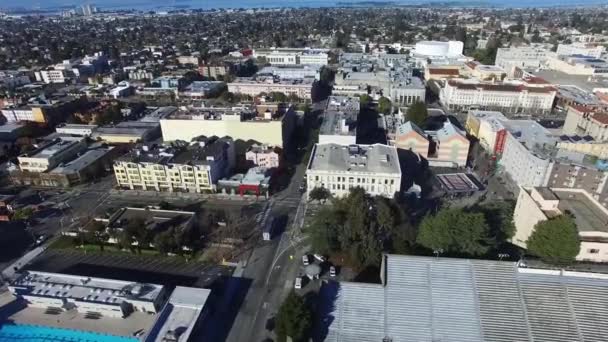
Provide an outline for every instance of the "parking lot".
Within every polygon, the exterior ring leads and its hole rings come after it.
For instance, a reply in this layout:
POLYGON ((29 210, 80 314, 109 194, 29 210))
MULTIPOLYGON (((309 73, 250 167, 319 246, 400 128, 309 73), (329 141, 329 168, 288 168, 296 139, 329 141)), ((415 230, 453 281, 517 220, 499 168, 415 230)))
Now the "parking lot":
POLYGON ((122 280, 155 283, 171 286, 182 286, 213 287, 215 281, 231 275, 233 269, 225 266, 207 265, 197 262, 186 262, 179 258, 174 259, 163 257, 143 256, 126 254, 109 254, 93 253, 85 254, 79 251, 59 250, 47 250, 35 260, 25 268, 39 271, 56 272, 80 275, 120 279, 122 280))

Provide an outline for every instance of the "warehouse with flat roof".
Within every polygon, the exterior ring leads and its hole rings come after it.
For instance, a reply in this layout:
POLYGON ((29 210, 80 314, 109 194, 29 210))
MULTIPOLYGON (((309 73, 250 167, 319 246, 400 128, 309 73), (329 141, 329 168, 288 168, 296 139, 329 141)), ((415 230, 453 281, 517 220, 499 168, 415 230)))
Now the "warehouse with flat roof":
POLYGON ((382 284, 343 282, 326 284, 321 291, 321 329, 316 333, 327 342, 412 341, 422 342, 453 341, 457 342, 542 341, 560 342, 585 341, 608 341, 608 330, 604 329, 608 322, 608 275, 558 270, 544 270, 518 267, 517 263, 496 261, 393 255, 384 255, 381 272, 382 284))

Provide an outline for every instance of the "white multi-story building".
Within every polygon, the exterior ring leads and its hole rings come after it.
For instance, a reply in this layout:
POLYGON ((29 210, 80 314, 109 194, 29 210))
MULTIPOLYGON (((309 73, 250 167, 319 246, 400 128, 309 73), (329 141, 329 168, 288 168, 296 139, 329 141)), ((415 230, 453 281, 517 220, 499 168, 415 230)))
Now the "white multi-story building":
POLYGON ((241 77, 237 78, 232 82, 227 84, 228 90, 230 92, 243 94, 255 97, 263 93, 279 92, 288 95, 294 95, 302 99, 310 99, 312 87, 315 79, 311 78, 293 79, 281 79, 275 76, 257 75, 253 77, 241 77))
POLYGON ((378 144, 370 145, 353 145, 347 146, 335 144, 316 144, 313 150, 306 171, 308 193, 316 187, 322 187, 330 191, 333 196, 341 197, 349 194, 350 190, 356 187, 363 188, 369 195, 391 197, 400 191, 402 175, 396 147, 378 144))
POLYGON ((36 121, 32 107, 28 106, 23 106, 15 107, 11 106, 1 110, 2 114, 8 122, 14 123, 24 121, 36 121))
POLYGON ((66 70, 52 69, 42 70, 35 72, 35 77, 37 81, 47 83, 47 84, 54 83, 65 83, 67 76, 66 70))
POLYGON ((576 43, 571 44, 559 44, 556 51, 556 55, 563 56, 579 55, 586 56, 596 58, 600 58, 605 51, 605 46, 598 44, 576 43))
POLYGON ((446 82, 445 86, 440 90, 440 101, 451 110, 457 110, 466 111, 470 109, 477 109, 498 110, 511 113, 520 113, 525 112, 526 114, 541 113, 549 113, 552 108, 555 97, 557 92, 555 88, 548 86, 537 87, 521 83, 509 82, 497 83, 483 82, 476 80, 453 79, 446 82))
POLYGON ((292 48, 272 48, 270 49, 257 49, 253 51, 254 57, 258 58, 262 57, 266 59, 267 62, 273 65, 294 65, 298 64, 319 65, 328 65, 328 49, 292 48))
POLYGON ((519 186, 533 187, 545 185, 552 169, 553 162, 549 154, 549 149, 555 145, 556 139, 548 130, 533 120, 510 120, 507 124, 507 131, 504 148, 499 164, 519 186))
POLYGON ((247 161, 251 161, 254 165, 270 169, 271 168, 276 168, 279 166, 280 156, 274 148, 265 145, 261 145, 253 144, 248 150, 245 155, 247 161))
POLYGON ((426 94, 426 88, 423 82, 418 78, 413 76, 407 71, 346 71, 341 71, 336 76, 335 82, 337 87, 354 87, 366 89, 368 87, 375 88, 386 97, 390 99, 393 103, 403 105, 409 105, 418 102, 424 102, 426 94))
POLYGON ((282 79, 300 79, 309 78, 318 80, 320 76, 321 65, 276 65, 265 67, 258 71, 257 75, 273 75, 282 79))
POLYGON ((580 243, 580 253, 575 257, 577 261, 608 262, 608 210, 599 203, 588 193, 583 189, 543 188, 522 188, 519 194, 513 217, 516 230, 512 242, 522 248, 527 248, 527 241, 534 231, 537 224, 560 215, 572 215, 579 233, 580 243))
POLYGON ((163 141, 183 140, 188 141, 200 136, 210 137, 215 136, 223 137, 228 136, 235 140, 240 139, 245 141, 252 140, 272 146, 285 147, 289 142, 297 123, 296 113, 291 108, 284 113, 264 113, 260 116, 254 109, 239 107, 232 108, 205 108, 183 112, 179 111, 160 119, 163 141))
POLYGON ((568 109, 567 115, 562 132, 567 135, 590 136, 597 141, 604 141, 608 140, 608 113, 599 112, 593 109, 579 106, 570 106, 568 109))
POLYGON ((450 41, 446 42, 438 41, 419 41, 415 45, 414 53, 422 55, 431 56, 444 56, 451 57, 458 56, 462 55, 464 47, 464 43, 460 41, 450 41))
POLYGON ((26 271, 9 285, 9 289, 15 296, 25 299, 28 306, 44 309, 50 308, 76 311, 85 314, 91 312, 114 318, 124 318, 134 311, 155 314, 159 312, 165 302, 167 295, 165 288, 161 285, 146 283, 138 283, 116 280, 55 273, 32 271, 26 271))
POLYGON ((18 157, 20 171, 35 172, 44 172, 50 170, 64 161, 68 160, 75 156, 80 152, 86 149, 86 143, 83 137, 71 137, 63 136, 45 143, 38 148, 30 152, 24 154, 18 157))
POLYGON ((348 115, 342 112, 332 111, 328 111, 323 114, 323 121, 319 131, 318 143, 323 144, 331 143, 343 145, 351 145, 356 143, 356 118, 348 115))
POLYGON ((55 128, 56 132, 62 134, 79 136, 86 137, 90 137, 96 129, 97 127, 96 125, 76 124, 61 124, 55 128))
POLYGON ((495 65, 499 66, 509 73, 511 73, 514 67, 525 68, 540 68, 544 66, 549 56, 555 55, 551 51, 542 46, 523 46, 521 47, 498 48, 495 61, 495 65))
POLYGON ((114 171, 118 186, 123 188, 143 190, 149 190, 173 192, 188 192, 199 193, 216 190, 216 185, 218 180, 229 175, 235 164, 234 143, 229 139, 222 138, 217 140, 205 139, 200 139, 187 148, 178 150, 168 147, 162 147, 155 149, 151 149, 145 146, 140 149, 135 149, 114 161, 114 171))

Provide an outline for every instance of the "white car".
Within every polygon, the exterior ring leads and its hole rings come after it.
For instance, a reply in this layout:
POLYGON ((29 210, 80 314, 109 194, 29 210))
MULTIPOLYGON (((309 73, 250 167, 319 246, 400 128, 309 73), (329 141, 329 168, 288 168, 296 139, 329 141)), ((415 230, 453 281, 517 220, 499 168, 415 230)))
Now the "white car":
POLYGON ((336 275, 336 270, 335 266, 331 266, 329 270, 329 273, 330 277, 335 277, 336 275))
POLYGON ((297 289, 301 289, 302 287, 302 278, 300 277, 296 277, 295 280, 294 288, 297 289))
POLYGON ((319 254, 314 254, 314 258, 318 260, 318 261, 322 263, 326 261, 325 257, 319 254))
POLYGON ((308 266, 310 263, 309 256, 307 255, 303 255, 302 257, 302 261, 304 266, 308 266))

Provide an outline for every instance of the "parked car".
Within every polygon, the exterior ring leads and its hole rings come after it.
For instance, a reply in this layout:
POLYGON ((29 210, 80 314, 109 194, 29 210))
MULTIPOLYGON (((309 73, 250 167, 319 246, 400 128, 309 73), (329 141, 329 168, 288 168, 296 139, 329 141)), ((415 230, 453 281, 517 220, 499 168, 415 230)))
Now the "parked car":
POLYGON ((304 266, 308 266, 310 263, 309 256, 307 255, 303 255, 302 257, 302 261, 304 266))
POLYGON ((314 258, 318 260, 318 261, 322 263, 326 261, 326 258, 323 256, 319 254, 314 254, 314 258))
POLYGON ((301 289, 302 287, 302 277, 296 277, 294 287, 296 289, 301 289))
POLYGON ((330 277, 335 277, 336 275, 336 270, 335 266, 330 266, 329 273, 330 277))

